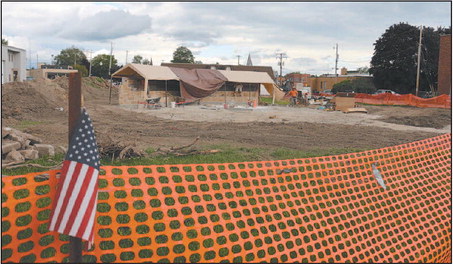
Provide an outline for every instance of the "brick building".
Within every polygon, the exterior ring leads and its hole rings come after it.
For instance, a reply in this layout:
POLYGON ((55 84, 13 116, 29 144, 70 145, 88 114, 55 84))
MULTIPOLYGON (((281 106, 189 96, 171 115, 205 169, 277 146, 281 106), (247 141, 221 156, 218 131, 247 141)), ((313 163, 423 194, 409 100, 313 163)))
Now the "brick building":
POLYGON ((300 83, 303 84, 304 87, 306 87, 310 86, 309 77, 310 79, 310 74, 292 73, 285 75, 285 79, 286 81, 285 86, 286 90, 288 90, 296 86, 296 84, 300 83))
POLYGON ((451 42, 451 34, 449 35, 441 35, 440 38, 439 56, 438 73, 438 95, 444 94, 451 95, 452 88, 451 84, 452 84, 452 57, 451 51, 452 47, 451 42))

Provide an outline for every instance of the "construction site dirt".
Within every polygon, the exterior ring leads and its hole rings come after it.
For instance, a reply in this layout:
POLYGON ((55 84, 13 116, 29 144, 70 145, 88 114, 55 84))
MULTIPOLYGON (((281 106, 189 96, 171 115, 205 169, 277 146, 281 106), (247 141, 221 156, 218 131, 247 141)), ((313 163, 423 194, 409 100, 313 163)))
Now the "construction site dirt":
MULTIPOLYGON (((118 88, 113 86, 111 95, 108 82, 102 82, 95 78, 84 78, 82 87, 85 106, 92 119, 98 139, 108 136, 114 140, 134 143, 142 149, 177 146, 191 143, 195 138, 200 137, 197 145, 206 147, 221 144, 225 144, 235 147, 254 147, 265 148, 271 151, 282 147, 296 150, 363 149, 373 149, 401 144, 423 139, 446 133, 451 133, 451 109, 446 109, 364 105, 368 113, 351 113, 347 114, 337 111, 318 110, 317 106, 307 107, 261 106, 254 108, 234 108, 226 109, 219 105, 190 105, 176 108, 164 107, 157 109, 145 109, 142 105, 132 108, 125 108, 118 105, 118 88)), ((2 126, 16 128, 41 138, 48 144, 67 146, 68 134, 67 99, 68 79, 63 77, 52 81, 46 80, 2 85, 2 126)))

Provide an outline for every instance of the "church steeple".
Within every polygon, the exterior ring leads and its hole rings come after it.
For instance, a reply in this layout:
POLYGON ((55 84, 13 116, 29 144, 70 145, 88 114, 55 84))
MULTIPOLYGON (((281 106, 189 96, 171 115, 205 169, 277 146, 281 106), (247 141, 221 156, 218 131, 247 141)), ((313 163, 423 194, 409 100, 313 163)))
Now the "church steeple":
POLYGON ((247 64, 245 65, 249 66, 253 66, 251 59, 250 53, 249 53, 247 61, 247 64))

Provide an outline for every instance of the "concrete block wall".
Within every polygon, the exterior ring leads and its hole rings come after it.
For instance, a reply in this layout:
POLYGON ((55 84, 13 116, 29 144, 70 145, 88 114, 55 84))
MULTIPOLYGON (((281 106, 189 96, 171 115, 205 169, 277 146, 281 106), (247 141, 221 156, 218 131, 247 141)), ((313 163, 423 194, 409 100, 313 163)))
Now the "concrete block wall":
POLYGON ((122 85, 120 86, 119 93, 119 104, 122 105, 136 105, 140 102, 145 102, 143 86, 140 90, 140 88, 134 88, 135 83, 134 80, 128 79, 124 79, 122 85))

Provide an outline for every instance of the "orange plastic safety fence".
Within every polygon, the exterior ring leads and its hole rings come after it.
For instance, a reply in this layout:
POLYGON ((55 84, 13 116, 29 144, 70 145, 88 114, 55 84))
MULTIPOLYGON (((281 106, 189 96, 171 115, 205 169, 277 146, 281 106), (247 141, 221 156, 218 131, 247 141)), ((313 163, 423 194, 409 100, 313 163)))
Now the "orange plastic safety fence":
POLYGON ((356 102, 361 103, 372 104, 395 105, 407 105, 419 107, 434 108, 451 108, 451 96, 447 95, 441 95, 436 97, 430 98, 422 98, 415 96, 411 94, 399 95, 395 95, 390 93, 386 93, 377 95, 372 95, 360 93, 355 95, 356 102))
MULTIPOLYGON (((110 262, 295 262, 449 262, 451 258, 451 133, 436 137, 402 145, 357 153, 323 157, 277 161, 247 162, 224 164, 102 167, 106 171, 101 176, 94 250, 84 253, 85 261, 110 262), (386 190, 378 184, 372 172, 372 163, 376 163, 386 185, 386 190)), ((50 181, 37 178, 38 173, 11 177, 2 177, 2 261, 38 262, 67 261, 68 244, 67 237, 48 231, 47 226, 51 201, 55 190, 57 171, 49 171, 50 181)))

